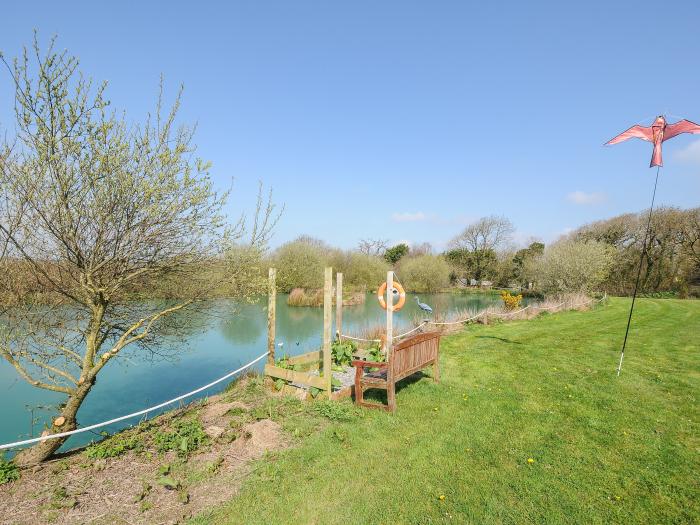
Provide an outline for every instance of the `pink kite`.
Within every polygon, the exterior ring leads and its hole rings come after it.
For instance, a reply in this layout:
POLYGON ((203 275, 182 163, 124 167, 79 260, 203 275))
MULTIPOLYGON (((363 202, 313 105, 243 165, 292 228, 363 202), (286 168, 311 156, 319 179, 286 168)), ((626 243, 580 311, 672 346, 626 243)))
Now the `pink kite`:
POLYGON ((623 342, 617 374, 620 375, 634 307, 640 281, 642 266, 647 250, 647 240, 649 235, 660 169, 663 165, 662 158, 662 143, 682 133, 700 134, 700 125, 684 119, 672 124, 667 124, 665 117, 662 115, 657 117, 650 127, 635 125, 606 143, 606 145, 612 145, 633 138, 639 138, 654 144, 650 167, 657 167, 655 182, 647 222, 634 289, 623 342))
POLYGON ((633 126, 624 132, 607 142, 606 145, 612 145, 633 138, 638 138, 646 141, 653 142, 654 146, 651 160, 650 167, 659 166, 663 166, 662 157, 662 143, 682 133, 700 134, 700 125, 694 123, 688 120, 681 120, 673 124, 667 124, 666 119, 662 116, 658 116, 650 127, 645 127, 638 125, 633 126))

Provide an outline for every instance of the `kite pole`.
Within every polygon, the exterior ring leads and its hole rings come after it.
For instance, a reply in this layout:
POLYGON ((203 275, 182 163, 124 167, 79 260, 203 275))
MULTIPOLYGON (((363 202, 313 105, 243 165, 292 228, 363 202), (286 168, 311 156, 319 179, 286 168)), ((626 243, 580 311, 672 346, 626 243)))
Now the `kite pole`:
POLYGON ((619 364, 617 371, 617 376, 619 377, 623 361, 625 349, 631 322, 633 311, 638 289, 644 257, 646 253, 647 240, 649 235, 652 213, 654 205, 658 181, 660 166, 657 166, 657 170, 651 204, 649 211, 648 219, 640 259, 635 285, 624 338, 621 353, 619 364))

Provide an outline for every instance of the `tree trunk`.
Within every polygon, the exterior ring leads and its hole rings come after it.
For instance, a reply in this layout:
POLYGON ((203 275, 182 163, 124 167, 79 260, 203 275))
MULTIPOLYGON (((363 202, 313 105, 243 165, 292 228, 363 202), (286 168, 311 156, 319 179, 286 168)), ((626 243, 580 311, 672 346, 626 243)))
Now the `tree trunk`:
MULTIPOLYGON (((59 427, 54 424, 48 430, 49 435, 73 430, 77 428, 76 414, 93 385, 94 381, 84 383, 78 386, 77 390, 68 399, 66 404, 58 416, 52 421, 58 421, 60 416, 66 419, 59 427)), ((62 438, 50 439, 36 443, 33 447, 21 451, 15 456, 14 461, 18 466, 24 467, 34 465, 47 459, 62 446, 69 437, 60 437, 62 438)))

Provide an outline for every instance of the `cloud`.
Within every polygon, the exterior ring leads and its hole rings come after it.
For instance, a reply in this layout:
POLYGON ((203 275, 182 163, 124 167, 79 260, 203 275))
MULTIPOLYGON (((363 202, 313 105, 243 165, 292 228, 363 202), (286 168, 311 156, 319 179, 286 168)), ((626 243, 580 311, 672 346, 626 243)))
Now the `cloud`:
POLYGON ((690 143, 682 149, 675 153, 675 158, 680 162, 691 164, 700 164, 700 139, 690 143))
POLYGON ((428 218, 426 214, 420 211, 413 213, 407 212, 397 213, 393 213, 391 217, 393 221, 398 222, 411 222, 424 221, 428 218))
POLYGON ((607 195, 603 193, 599 192, 592 192, 588 193, 583 191, 578 190, 573 192, 572 192, 567 195, 567 200, 576 204, 581 205, 593 205, 601 203, 607 200, 607 195))

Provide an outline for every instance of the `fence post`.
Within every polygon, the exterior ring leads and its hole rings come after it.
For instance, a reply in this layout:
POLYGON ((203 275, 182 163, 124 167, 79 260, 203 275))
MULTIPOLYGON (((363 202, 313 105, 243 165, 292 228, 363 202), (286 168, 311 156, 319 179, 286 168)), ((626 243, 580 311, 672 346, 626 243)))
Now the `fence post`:
POLYGON ((269 268, 268 283, 268 317, 267 321, 268 335, 268 340, 267 349, 269 353, 267 360, 268 364, 274 365, 275 361, 275 354, 276 306, 276 268, 269 268))
POLYGON ((387 306, 386 311, 386 345, 387 357, 392 346, 393 336, 393 308, 392 310, 393 302, 393 289, 394 271, 387 271, 387 279, 386 302, 387 306))
MULTIPOLYGON (((394 271, 387 271, 386 304, 387 304, 386 313, 386 353, 388 365, 387 374, 387 381, 390 386, 393 381, 392 351, 393 343, 393 304, 394 299, 393 294, 394 271)), ((387 389, 387 400, 389 408, 395 405, 395 390, 391 387, 387 389)))
POLYGON ((332 320, 332 288, 333 276, 331 267, 325 268, 324 283, 324 306, 323 329, 323 377, 326 383, 326 389, 330 399, 331 391, 332 370, 331 365, 331 342, 332 320))
POLYGON ((343 301, 343 274, 339 272, 336 275, 336 332, 339 337, 342 332, 342 323, 343 301))

